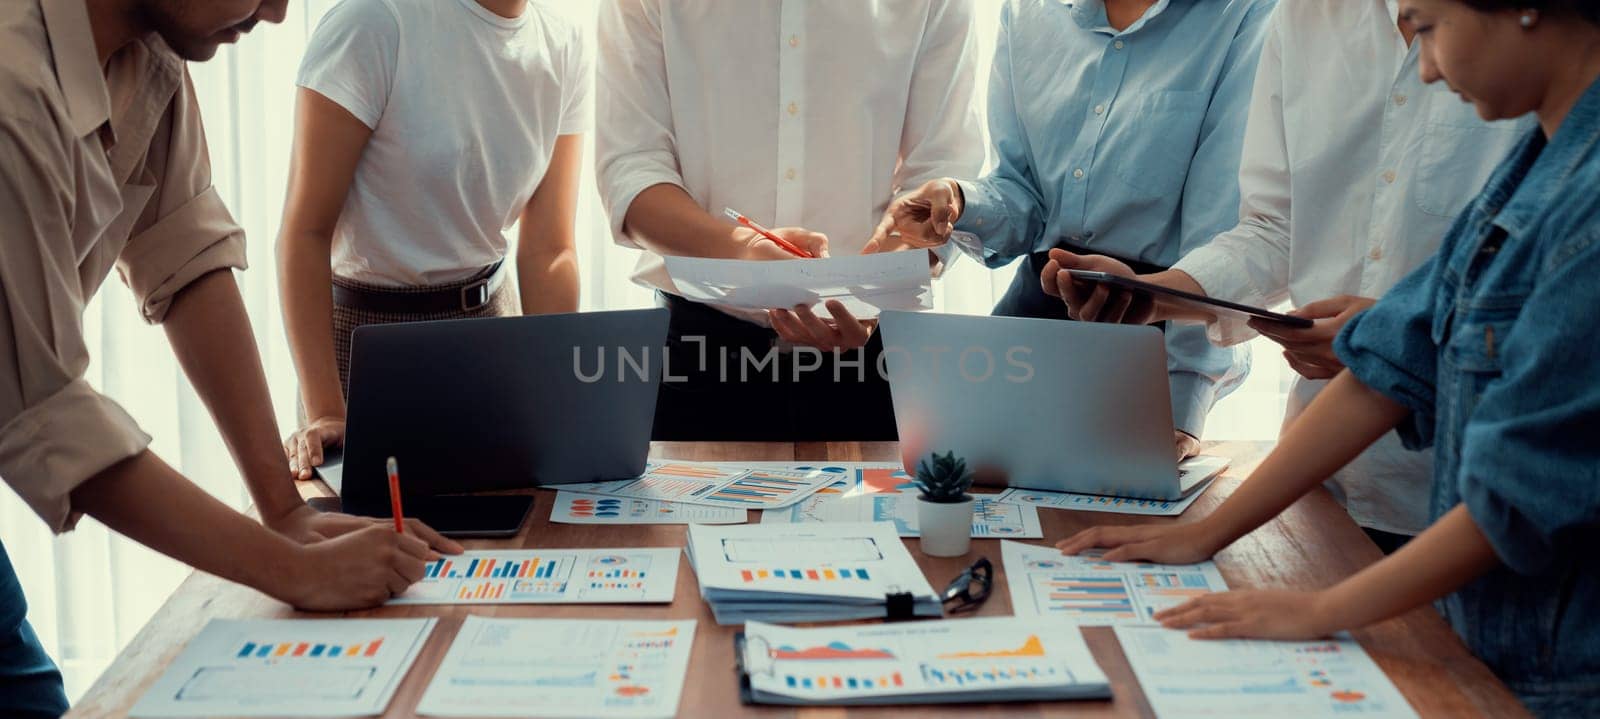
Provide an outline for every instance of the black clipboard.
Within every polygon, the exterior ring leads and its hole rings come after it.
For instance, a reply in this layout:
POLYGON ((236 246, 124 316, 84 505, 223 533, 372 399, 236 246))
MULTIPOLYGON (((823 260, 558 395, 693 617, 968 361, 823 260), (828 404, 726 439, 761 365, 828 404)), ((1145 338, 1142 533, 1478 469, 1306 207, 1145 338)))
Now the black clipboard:
POLYGON ((1107 285, 1130 291, 1159 296, 1161 299, 1214 315, 1227 315, 1243 319, 1260 319, 1277 323, 1298 329, 1309 329, 1315 325, 1311 320, 1278 313, 1259 308, 1172 289, 1131 278, 1097 271, 1079 270, 1067 270, 1076 281, 1107 285))

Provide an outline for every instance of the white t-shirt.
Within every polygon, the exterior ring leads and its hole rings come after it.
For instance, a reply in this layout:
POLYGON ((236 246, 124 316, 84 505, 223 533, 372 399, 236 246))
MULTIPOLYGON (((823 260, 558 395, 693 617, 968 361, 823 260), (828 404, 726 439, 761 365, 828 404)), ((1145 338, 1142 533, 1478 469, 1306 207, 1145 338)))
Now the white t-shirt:
POLYGON ((423 286, 459 281, 506 257, 506 231, 515 223, 544 177, 559 136, 586 132, 592 124, 592 52, 580 26, 544 0, 533 0, 519 18, 509 19, 493 14, 473 0, 342 0, 326 14, 310 40, 296 83, 339 104, 373 130, 341 212, 333 241, 332 268, 336 276, 384 286, 423 286))

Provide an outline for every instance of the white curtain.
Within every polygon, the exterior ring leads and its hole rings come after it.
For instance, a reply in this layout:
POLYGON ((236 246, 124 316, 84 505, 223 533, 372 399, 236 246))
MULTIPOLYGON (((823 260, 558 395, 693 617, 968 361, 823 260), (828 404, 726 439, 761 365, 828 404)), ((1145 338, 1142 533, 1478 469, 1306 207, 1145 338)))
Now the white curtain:
MULTIPOLYGON (((295 74, 308 34, 334 0, 292 2, 284 25, 262 28, 209 63, 190 66, 202 103, 216 186, 249 235, 250 269, 238 275, 270 382, 281 429, 293 425, 296 382, 279 315, 273 254, 288 170, 295 74)), ((10 491, 0 493, 0 535, 10 551, 30 603, 30 619, 64 672, 70 697, 78 697, 187 575, 187 568, 109 532, 90 519, 66 536, 54 538, 10 491)), ((178 369, 160 329, 141 324, 126 291, 110 286, 89 308, 84 318, 93 357, 88 379, 123 404, 155 439, 154 449, 200 485, 235 507, 245 507, 248 496, 206 411, 178 369)), ((584 310, 649 307, 651 294, 627 280, 636 255, 611 243, 588 163, 578 225, 584 310)), ((1216 408, 1209 423, 1209 439, 1265 439, 1277 436, 1288 372, 1272 346, 1258 343, 1253 374, 1246 385, 1216 408)), ((992 271, 963 259, 938 284, 936 295, 940 311, 985 315, 1009 283, 1011 270, 992 271)), ((996 15, 1001 0, 980 0, 980 36, 986 54, 992 50, 996 15)), ((562 0, 560 6, 592 20, 597 0, 562 0)), ((987 60, 980 67, 980 79, 988 76, 987 60)))

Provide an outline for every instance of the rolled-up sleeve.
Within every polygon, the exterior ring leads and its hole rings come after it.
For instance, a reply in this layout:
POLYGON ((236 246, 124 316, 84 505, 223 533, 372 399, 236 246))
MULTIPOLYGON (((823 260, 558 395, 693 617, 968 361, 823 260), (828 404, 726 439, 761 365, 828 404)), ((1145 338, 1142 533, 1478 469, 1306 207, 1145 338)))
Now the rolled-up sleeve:
POLYGON ((1489 380, 1467 420, 1462 439, 1460 471, 1455 479, 1464 504, 1503 562, 1518 574, 1539 575, 1592 552, 1600 532, 1600 456, 1592 429, 1600 426, 1600 347, 1591 330, 1600 323, 1600 283, 1593 274, 1600 261, 1600 232, 1593 231, 1550 252, 1551 262, 1508 331, 1497 337, 1483 326, 1460 338, 1473 348, 1453 347, 1463 365, 1499 358, 1499 376, 1489 380))
POLYGON ((176 94, 166 117, 157 129, 147 159, 145 177, 155 179, 155 191, 116 264, 121 277, 134 294, 146 322, 160 323, 178 292, 203 275, 221 269, 244 269, 247 265, 243 231, 234 220, 211 183, 209 155, 192 86, 186 73, 182 90, 176 94))
POLYGON ((658 0, 607 0, 600 12, 597 30, 599 51, 596 87, 596 175, 602 203, 608 215, 616 243, 639 250, 640 246, 624 233, 625 218, 632 203, 645 189, 660 184, 684 185, 677 158, 658 0))
POLYGON ((1013 92, 1014 75, 1011 45, 1012 3, 1006 3, 1002 9, 988 91, 989 132, 996 166, 982 179, 960 181, 965 203, 953 240, 961 249, 991 268, 1000 267, 1031 251, 1033 242, 1044 230, 1046 222, 1044 205, 1026 132, 1022 126, 1013 92))
POLYGON ((73 246, 70 221, 75 203, 74 186, 64 170, 74 165, 58 129, 7 121, 0 135, 0 277, 0 337, 8 346, 0 354, 0 476, 55 532, 70 529, 76 521, 69 495, 79 484, 107 468, 144 450, 151 440, 119 405, 91 389, 83 378, 89 362, 81 321, 85 303, 73 246))
POLYGON ((1421 450, 1433 445, 1435 417, 1437 370, 1437 351, 1432 335, 1441 252, 1407 276, 1371 308, 1353 317, 1335 339, 1334 350, 1343 364, 1362 383, 1408 409, 1412 412, 1396 429, 1406 449, 1421 450))

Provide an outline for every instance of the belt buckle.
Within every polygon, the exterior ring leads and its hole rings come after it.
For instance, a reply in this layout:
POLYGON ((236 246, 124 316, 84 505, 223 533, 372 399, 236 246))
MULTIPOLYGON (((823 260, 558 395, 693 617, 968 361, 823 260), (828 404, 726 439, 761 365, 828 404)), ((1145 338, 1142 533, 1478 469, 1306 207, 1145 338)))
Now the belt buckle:
POLYGON ((465 312, 470 312, 481 308, 489 304, 490 296, 488 288, 491 279, 485 278, 469 284, 461 288, 460 300, 461 310, 465 312))

